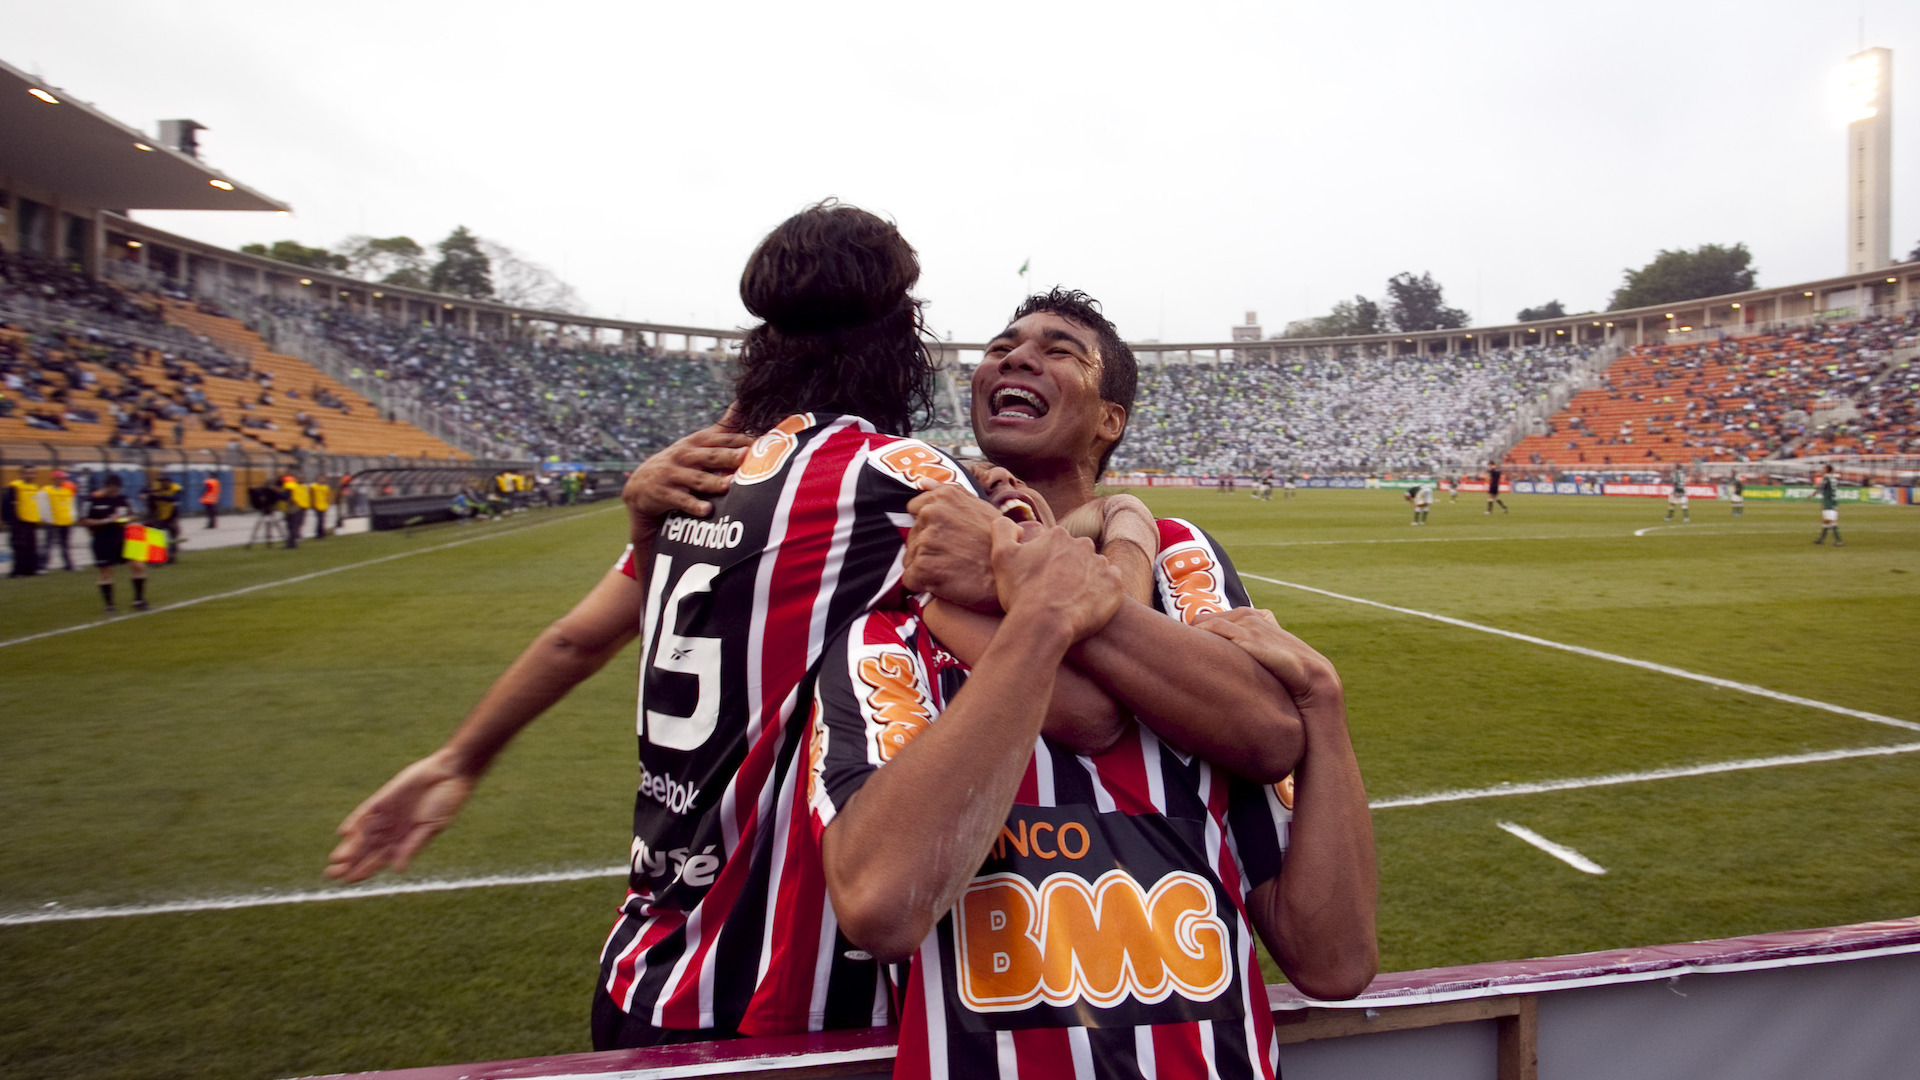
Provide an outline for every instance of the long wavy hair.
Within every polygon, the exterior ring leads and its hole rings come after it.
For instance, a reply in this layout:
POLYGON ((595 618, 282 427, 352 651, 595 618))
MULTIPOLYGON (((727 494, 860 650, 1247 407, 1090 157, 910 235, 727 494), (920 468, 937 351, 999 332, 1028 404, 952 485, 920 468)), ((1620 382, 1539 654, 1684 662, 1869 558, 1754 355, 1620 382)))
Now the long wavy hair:
POLYGON ((906 435, 915 417, 933 409, 936 368, 922 316, 923 302, 910 294, 921 273, 916 252, 893 225, 864 210, 829 199, 804 209, 775 228, 749 257, 739 286, 746 309, 764 321, 746 333, 734 383, 737 428, 752 435, 765 432, 796 411, 839 412, 862 416, 884 431, 906 435))

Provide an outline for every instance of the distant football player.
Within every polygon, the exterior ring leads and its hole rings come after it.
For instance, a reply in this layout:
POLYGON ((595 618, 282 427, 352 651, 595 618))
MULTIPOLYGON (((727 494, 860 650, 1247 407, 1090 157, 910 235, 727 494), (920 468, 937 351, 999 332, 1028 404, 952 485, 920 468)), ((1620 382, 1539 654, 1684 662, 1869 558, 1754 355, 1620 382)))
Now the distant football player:
POLYGON ((1672 521, 1676 509, 1681 513, 1683 523, 1690 523, 1689 494, 1687 490, 1687 475, 1683 466, 1676 464, 1671 472, 1667 511, 1664 520, 1672 521))
POLYGON ((1736 518, 1743 516, 1744 502, 1744 479, 1736 475, 1729 484, 1729 500, 1731 504, 1732 516, 1736 518))
POLYGON ((1271 501, 1275 478, 1275 469, 1269 468, 1262 473, 1257 482, 1253 496, 1266 501, 1271 501))
POLYGON ((1499 462, 1495 461, 1489 461, 1487 471, 1487 480, 1488 484, 1485 514, 1490 515, 1494 506, 1499 505, 1503 513, 1510 512, 1507 506, 1500 497, 1502 474, 1499 462))
POLYGON ((1433 499, 1434 487, 1431 483, 1422 481, 1413 485, 1406 490, 1404 498, 1413 505, 1413 525, 1426 525, 1433 499))
POLYGON ((1838 507, 1839 491, 1833 465, 1826 465, 1816 488, 1816 494, 1820 501, 1822 527, 1819 535, 1813 543, 1817 545, 1822 544, 1830 532, 1834 540, 1834 546, 1844 546, 1838 523, 1838 507))
MULTIPOLYGON (((107 473, 99 484, 89 493, 80 525, 89 529, 93 556, 98 572, 97 583, 108 615, 116 612, 114 593, 114 567, 130 562, 124 555, 126 526, 134 520, 130 502, 123 492, 121 479, 117 474, 107 473)), ((146 574, 144 561, 132 561, 130 574, 134 595, 132 610, 145 611, 149 606, 145 596, 146 574)))

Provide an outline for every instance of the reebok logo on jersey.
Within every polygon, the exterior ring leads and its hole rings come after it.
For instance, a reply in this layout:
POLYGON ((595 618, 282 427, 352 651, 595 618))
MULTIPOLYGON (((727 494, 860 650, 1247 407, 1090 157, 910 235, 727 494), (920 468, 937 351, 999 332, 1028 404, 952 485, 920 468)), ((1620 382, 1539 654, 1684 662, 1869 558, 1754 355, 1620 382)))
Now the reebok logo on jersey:
POLYGON ((701 790, 693 785, 678 783, 669 774, 653 774, 642 765, 639 792, 649 798, 660 803, 675 814, 685 814, 693 805, 701 790))
POLYGON ((1009 1012, 1042 1004, 1070 1006, 1081 1000, 1104 1009, 1130 998, 1152 1005, 1176 993, 1197 1003, 1212 1000, 1227 989, 1233 974, 1227 926, 1216 910, 1215 896, 1205 879, 1186 871, 1172 871, 1147 890, 1122 870, 1110 870, 1093 883, 1070 873, 1051 874, 1038 888, 1015 874, 1001 873, 974 880, 963 895, 955 913, 959 995, 965 1007, 977 1012, 1009 1012))
POLYGON ((718 519, 710 520, 676 517, 667 521, 663 528, 664 539, 712 549, 724 549, 737 547, 741 544, 744 533, 744 524, 724 515, 718 519))

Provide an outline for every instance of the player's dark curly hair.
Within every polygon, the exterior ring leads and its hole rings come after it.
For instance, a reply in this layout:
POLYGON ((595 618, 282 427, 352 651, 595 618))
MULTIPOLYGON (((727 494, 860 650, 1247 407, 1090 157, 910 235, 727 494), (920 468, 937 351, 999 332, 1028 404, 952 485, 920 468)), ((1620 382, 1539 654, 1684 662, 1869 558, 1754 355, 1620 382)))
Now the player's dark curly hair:
POLYGON ((734 386, 739 430, 753 435, 767 431, 791 414, 809 411, 850 413, 867 419, 886 432, 907 434, 914 417, 932 411, 936 372, 922 316, 923 302, 910 294, 921 273, 916 253, 893 224, 863 210, 829 199, 804 209, 775 228, 750 256, 740 282, 740 296, 749 311, 764 321, 746 333, 734 386))
MULTIPOLYGON (((1046 293, 1030 295, 1016 309, 1008 325, 1034 313, 1050 313, 1077 323, 1094 332, 1101 365, 1100 394, 1103 400, 1121 405, 1130 420, 1137 391, 1137 361, 1129 346, 1121 339, 1112 323, 1103 315, 1100 303, 1083 292, 1056 286, 1046 293)), ((1100 460, 1096 477, 1105 473, 1109 459, 1125 437, 1125 424, 1120 437, 1108 447, 1100 460)))

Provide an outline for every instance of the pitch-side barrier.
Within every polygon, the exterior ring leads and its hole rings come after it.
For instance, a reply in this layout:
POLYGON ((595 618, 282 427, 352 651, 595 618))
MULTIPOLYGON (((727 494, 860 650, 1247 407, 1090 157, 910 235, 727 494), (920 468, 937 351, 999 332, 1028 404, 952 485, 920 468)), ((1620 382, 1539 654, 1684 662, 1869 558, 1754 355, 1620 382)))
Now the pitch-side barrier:
MULTIPOLYGON (((1920 917, 1847 926, 1381 975, 1354 1001, 1320 1003, 1281 985, 1268 987, 1287 1080, 1467 1080, 1609 1080, 1625 1076, 1648 1080, 1871 1080, 1914 1075, 1920 1045, 1920 917)), ((895 1052, 890 1028, 354 1074, 347 1080, 785 1080, 888 1077, 895 1052)))

